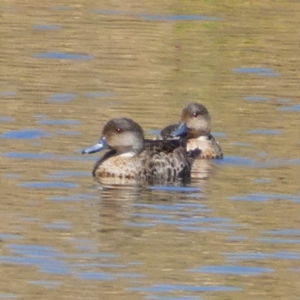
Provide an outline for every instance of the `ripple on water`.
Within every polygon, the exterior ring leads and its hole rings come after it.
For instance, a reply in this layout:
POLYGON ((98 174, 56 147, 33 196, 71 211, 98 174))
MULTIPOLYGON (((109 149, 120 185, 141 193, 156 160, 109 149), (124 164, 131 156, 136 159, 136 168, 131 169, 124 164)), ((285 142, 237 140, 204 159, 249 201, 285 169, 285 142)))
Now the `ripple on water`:
POLYGON ((93 57, 92 55, 84 54, 78 54, 72 53, 74 54, 69 53, 59 52, 48 52, 44 53, 38 53, 33 55, 34 58, 43 59, 52 59, 71 60, 81 60, 79 61, 85 60, 89 60, 93 59, 93 57))
POLYGON ((252 193, 254 194, 241 195, 228 197, 227 199, 229 200, 238 201, 248 201, 259 202, 263 202, 271 200, 290 200, 295 202, 299 202, 300 200, 300 195, 279 194, 268 194, 252 193))
POLYGON ((11 117, 5 116, 0 115, 0 122, 6 122, 4 123, 8 122, 12 122, 15 120, 11 117))
POLYGON ((75 120, 59 119, 47 119, 43 120, 40 120, 36 122, 37 124, 44 125, 79 125, 82 123, 80 122, 75 120))
POLYGON ((38 139, 42 137, 49 136, 50 136, 50 134, 43 130, 31 129, 23 129, 25 130, 13 131, 9 131, 0 135, 0 138, 11 139, 38 139))
POLYGON ((21 298, 19 296, 12 294, 8 294, 0 293, 0 299, 10 299, 21 298))
POLYGON ((37 24, 39 25, 34 25, 32 28, 35 30, 41 30, 48 31, 57 30, 61 28, 62 27, 58 25, 48 24, 37 24))
POLYGON ((253 74, 261 76, 279 76, 280 74, 276 72, 272 69, 268 68, 250 67, 242 67, 240 68, 236 68, 232 70, 234 73, 249 74, 253 74))
POLYGON ((62 10, 62 11, 65 10, 72 10, 73 8, 69 6, 65 6, 61 5, 59 6, 51 6, 50 9, 53 10, 59 10, 57 11, 62 10))
POLYGON ((199 232, 205 233, 209 232, 224 233, 234 233, 235 231, 231 229, 219 228, 212 227, 198 226, 181 226, 178 228, 184 231, 199 232))
POLYGON ((87 92, 83 93, 83 96, 89 98, 94 98, 111 97, 115 97, 116 95, 116 94, 109 92, 93 91, 89 91, 91 92, 87 92))
POLYGON ((48 102, 57 103, 64 103, 69 102, 75 99, 76 95, 71 93, 58 93, 51 95, 47 100, 48 102))
POLYGON ((16 152, 5 152, 7 153, 2 153, 2 156, 10 158, 25 159, 34 159, 51 160, 70 161, 82 161, 80 160, 87 161, 95 161, 95 158, 86 156, 87 157, 79 156, 65 156, 52 154, 46 153, 36 153, 16 152))
POLYGON ((239 291, 243 290, 241 288, 233 287, 234 286, 212 285, 199 286, 195 285, 186 285, 164 284, 155 284, 155 285, 143 287, 127 288, 127 290, 131 291, 140 292, 161 293, 169 293, 181 291, 192 292, 224 292, 239 291))
POLYGON ((247 166, 253 166, 251 167, 257 166, 258 162, 254 160, 246 157, 236 156, 226 156, 221 160, 214 160, 214 164, 221 165, 228 165, 247 166))
POLYGON ((141 14, 137 14, 136 16, 141 19, 147 21, 174 21, 172 22, 177 21, 221 21, 221 19, 216 17, 212 17, 203 15, 157 15, 141 14))
POLYGON ((272 180, 268 178, 255 178, 257 179, 253 179, 252 182, 258 184, 268 184, 272 182, 272 180))
POLYGON ((78 274, 77 273, 77 278, 85 280, 102 280, 100 281, 107 280, 115 280, 116 278, 116 276, 114 276, 111 274, 103 272, 82 272, 78 274))
POLYGON ((8 248, 18 256, 0 256, 0 263, 11 264, 24 265, 33 266, 39 268, 41 272, 52 274, 71 274, 71 267, 66 263, 58 259, 60 252, 50 247, 35 245, 8 244, 8 248))
POLYGON ((19 184, 18 185, 22 187, 38 189, 47 189, 51 188, 56 189, 74 188, 78 187, 78 184, 66 182, 57 181, 47 182, 43 182, 39 181, 41 182, 23 182, 19 184))
POLYGON ((94 200, 98 200, 99 198, 98 196, 94 196, 87 194, 73 194, 75 195, 65 196, 53 196, 48 198, 49 200, 54 201, 77 201, 94 200))
POLYGON ((191 187, 177 186, 179 187, 173 186, 160 186, 156 185, 158 186, 150 186, 149 188, 150 190, 159 191, 165 191, 179 193, 177 192, 184 193, 190 193, 199 192, 202 190, 199 188, 191 187))
POLYGON ((19 239, 23 239, 23 236, 14 234, 7 234, 3 233, 1 234, 0 235, 0 240, 6 240, 19 239))
POLYGON ((28 282, 31 284, 38 285, 45 287, 43 288, 56 288, 62 284, 62 282, 46 280, 33 280, 28 282))
POLYGON ((263 102, 271 100, 269 98, 264 96, 257 95, 255 96, 247 96, 243 98, 248 101, 259 102, 263 102))
POLYGON ((70 230, 72 228, 72 224, 71 226, 70 222, 64 221, 56 221, 51 223, 45 224, 43 226, 44 228, 51 229, 66 230, 70 230))
POLYGON ((72 177, 70 178, 79 177, 86 177, 91 175, 91 172, 75 171, 56 171, 51 174, 46 175, 45 177, 51 179, 60 179, 67 178, 72 177))
POLYGON ((226 260, 230 262, 246 261, 255 260, 259 260, 274 259, 279 260, 277 259, 284 260, 298 260, 300 259, 300 255, 299 253, 291 252, 278 252, 272 253, 252 252, 242 252, 240 253, 224 253, 222 254, 226 256, 226 260))
POLYGON ((281 111, 294 112, 299 112, 300 110, 300 104, 295 104, 297 105, 291 106, 281 107, 277 109, 281 111))
POLYGON ((0 92, 0 97, 13 97, 17 95, 17 93, 13 91, 3 91, 5 92, 0 92))
POLYGON ((254 129, 256 130, 251 130, 246 132, 247 134, 251 134, 266 135, 280 135, 281 133, 281 131, 280 130, 266 129, 254 129))
POLYGON ((300 236, 300 230, 298 229, 281 229, 277 230, 269 230, 260 232, 263 234, 276 235, 293 236, 291 235, 300 236))
POLYGON ((187 15, 157 15, 143 14, 141 13, 137 14, 130 12, 126 11, 114 10, 108 10, 94 9, 90 11, 97 14, 106 15, 127 15, 139 18, 146 21, 221 21, 222 19, 220 18, 202 15, 191 15, 193 14, 187 15))
POLYGON ((241 266, 205 266, 198 268, 194 269, 190 269, 187 271, 194 272, 209 273, 218 274, 239 275, 260 275, 266 273, 274 272, 274 270, 270 268, 255 267, 241 266))
POLYGON ((146 299, 155 300, 201 300, 204 299, 197 296, 181 295, 183 296, 162 296, 154 295, 153 295, 146 296, 146 299))
POLYGON ((300 244, 300 239, 291 239, 275 238, 257 238, 257 241, 269 244, 300 244))

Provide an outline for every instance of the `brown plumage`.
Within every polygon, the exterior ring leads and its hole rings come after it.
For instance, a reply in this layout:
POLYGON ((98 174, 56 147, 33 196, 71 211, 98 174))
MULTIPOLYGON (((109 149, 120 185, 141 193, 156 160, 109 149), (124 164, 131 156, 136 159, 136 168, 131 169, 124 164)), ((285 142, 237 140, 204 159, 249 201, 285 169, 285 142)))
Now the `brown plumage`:
POLYGON ((124 118, 110 120, 104 127, 101 139, 96 145, 83 151, 83 153, 93 153, 107 148, 110 149, 95 165, 92 174, 102 182, 106 182, 118 184, 129 184, 139 182, 150 184, 170 184, 188 181, 190 177, 191 165, 195 156, 199 154, 199 150, 192 151, 188 156, 184 146, 179 145, 181 142, 177 140, 163 141, 152 141, 144 139, 143 131, 139 125, 130 119, 124 118))
POLYGON ((199 158, 210 159, 219 159, 223 158, 223 153, 221 148, 219 144, 215 139, 211 133, 211 121, 209 113, 205 106, 201 104, 197 103, 188 103, 183 109, 181 113, 181 123, 167 126, 167 127, 163 129, 157 139, 162 140, 167 140, 176 136, 178 136, 186 142, 186 151, 192 151, 196 149, 201 150, 198 156, 199 158))

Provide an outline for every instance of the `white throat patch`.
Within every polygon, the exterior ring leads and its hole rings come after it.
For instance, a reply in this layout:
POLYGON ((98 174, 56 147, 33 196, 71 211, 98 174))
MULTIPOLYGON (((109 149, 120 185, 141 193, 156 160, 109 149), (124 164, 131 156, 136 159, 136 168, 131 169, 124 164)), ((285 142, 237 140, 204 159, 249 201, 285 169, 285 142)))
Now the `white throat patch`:
POLYGON ((132 157, 136 154, 133 152, 128 152, 120 154, 120 157, 132 157))

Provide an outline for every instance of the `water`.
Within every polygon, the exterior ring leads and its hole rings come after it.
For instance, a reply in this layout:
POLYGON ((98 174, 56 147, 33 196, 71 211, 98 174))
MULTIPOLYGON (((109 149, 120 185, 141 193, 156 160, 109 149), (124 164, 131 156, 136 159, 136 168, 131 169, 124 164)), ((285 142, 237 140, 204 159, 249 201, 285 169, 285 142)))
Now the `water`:
POLYGON ((300 171, 299 96, 298 71, 300 67, 297 31, 300 25, 298 3, 264 2, 228 2, 216 5, 211 1, 146 3, 122 2, 112 5, 99 1, 77 5, 67 1, 59 5, 55 2, 32 4, 19 2, 0 4, 2 13, 0 93, 1 211, 0 299, 153 299, 157 300, 176 299, 300 299, 299 175, 300 171), (123 116, 132 118, 142 125, 148 137, 154 137, 164 125, 178 121, 181 107, 189 101, 197 101, 206 105, 211 114, 214 134, 222 146, 226 158, 203 166, 203 177, 183 187, 152 186, 148 187, 100 186, 90 175, 98 155, 82 156, 79 151, 98 139, 103 125, 109 118, 123 116))

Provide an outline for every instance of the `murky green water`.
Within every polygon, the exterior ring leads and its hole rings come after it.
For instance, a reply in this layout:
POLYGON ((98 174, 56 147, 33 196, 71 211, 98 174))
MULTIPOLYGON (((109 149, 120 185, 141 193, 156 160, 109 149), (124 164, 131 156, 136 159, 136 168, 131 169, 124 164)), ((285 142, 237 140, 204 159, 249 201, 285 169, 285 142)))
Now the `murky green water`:
POLYGON ((1 1, 0 56, 0 119, 1 163, 0 298, 41 299, 177 299, 300 299, 300 235, 299 222, 300 188, 299 72, 300 66, 299 50, 300 4, 296 1, 227 1, 139 2, 56 2, 34 3, 18 1, 1 1), (92 178, 91 171, 97 156, 82 156, 79 151, 98 139, 101 128, 109 118, 124 116, 132 118, 142 125, 148 137, 154 136, 159 129, 178 120, 182 105, 192 101, 203 103, 210 111, 213 121, 213 131, 223 148, 225 159, 203 167, 209 176, 208 180, 193 180, 188 186, 179 188, 159 187, 140 188, 99 186, 92 178))

